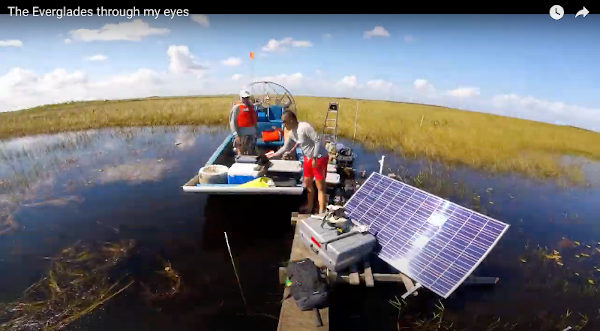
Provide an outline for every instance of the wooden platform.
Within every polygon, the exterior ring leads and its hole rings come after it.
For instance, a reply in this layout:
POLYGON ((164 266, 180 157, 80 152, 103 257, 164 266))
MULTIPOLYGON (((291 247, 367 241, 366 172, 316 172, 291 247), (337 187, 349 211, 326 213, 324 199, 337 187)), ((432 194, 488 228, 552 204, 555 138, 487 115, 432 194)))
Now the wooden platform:
MULTIPOLYGON (((278 331, 307 331, 311 330, 320 331, 329 331, 329 313, 327 308, 319 310, 323 324, 321 327, 317 327, 315 321, 315 315, 314 311, 303 311, 299 310, 293 298, 289 297, 283 301, 279 318, 278 331)), ((303 245, 299 236, 298 227, 295 227, 295 233, 290 257, 290 261, 303 259, 308 257, 313 259, 318 268, 322 266, 315 254, 303 245)), ((292 224, 295 226, 296 219, 300 219, 308 217, 309 215, 300 214, 292 217, 292 224)), ((287 287, 284 292, 284 298, 289 295, 287 287)))

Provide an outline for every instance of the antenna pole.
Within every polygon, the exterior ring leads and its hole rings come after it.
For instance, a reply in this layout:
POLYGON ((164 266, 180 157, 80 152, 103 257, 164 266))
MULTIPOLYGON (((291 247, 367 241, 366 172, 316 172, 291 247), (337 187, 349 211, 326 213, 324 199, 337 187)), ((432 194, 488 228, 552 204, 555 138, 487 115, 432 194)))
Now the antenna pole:
POLYGON ((355 142, 355 138, 357 130, 357 122, 359 106, 358 105, 358 100, 356 100, 356 106, 355 119, 354 130, 353 139, 353 143, 355 142))

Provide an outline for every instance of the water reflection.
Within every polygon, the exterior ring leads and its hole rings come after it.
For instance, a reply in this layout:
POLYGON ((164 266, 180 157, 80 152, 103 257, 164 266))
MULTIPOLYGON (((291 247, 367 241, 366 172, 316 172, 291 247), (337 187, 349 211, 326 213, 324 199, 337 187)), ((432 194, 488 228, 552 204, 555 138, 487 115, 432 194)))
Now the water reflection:
POLYGON ((157 181, 163 178, 168 171, 176 168, 177 162, 172 160, 170 161, 164 161, 161 159, 156 160, 139 160, 133 163, 107 167, 103 169, 97 169, 101 174, 98 176, 97 181, 102 184, 123 181, 133 184, 139 184, 146 181, 157 181))

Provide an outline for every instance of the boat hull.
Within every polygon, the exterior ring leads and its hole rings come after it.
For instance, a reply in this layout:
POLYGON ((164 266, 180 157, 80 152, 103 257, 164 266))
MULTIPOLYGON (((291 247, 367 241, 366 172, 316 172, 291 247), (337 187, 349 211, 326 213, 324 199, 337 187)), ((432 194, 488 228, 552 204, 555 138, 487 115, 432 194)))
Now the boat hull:
MULTIPOLYGON (((296 186, 288 187, 242 187, 238 184, 199 184, 198 175, 196 175, 182 186, 183 192, 200 193, 204 193, 222 195, 301 195, 304 189, 300 183, 296 186)), ((233 135, 229 134, 224 140, 207 162, 206 165, 214 164, 217 160, 223 157, 223 154, 229 151, 232 145, 233 135)))
POLYGON ((204 184, 196 185, 198 182, 198 176, 197 175, 182 187, 184 192, 203 193, 233 195, 244 195, 248 194, 255 195, 268 195, 272 194, 279 195, 301 195, 303 191, 303 186, 289 187, 241 187, 235 184, 204 184))

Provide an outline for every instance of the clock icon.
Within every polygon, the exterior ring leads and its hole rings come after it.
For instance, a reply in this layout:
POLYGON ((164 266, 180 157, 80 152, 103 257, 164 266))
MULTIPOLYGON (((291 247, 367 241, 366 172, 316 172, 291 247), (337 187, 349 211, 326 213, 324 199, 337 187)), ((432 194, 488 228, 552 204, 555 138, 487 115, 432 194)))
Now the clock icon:
POLYGON ((550 12, 549 13, 551 17, 555 20, 560 20, 564 15, 564 10, 562 6, 558 5, 555 5, 550 8, 550 12))

